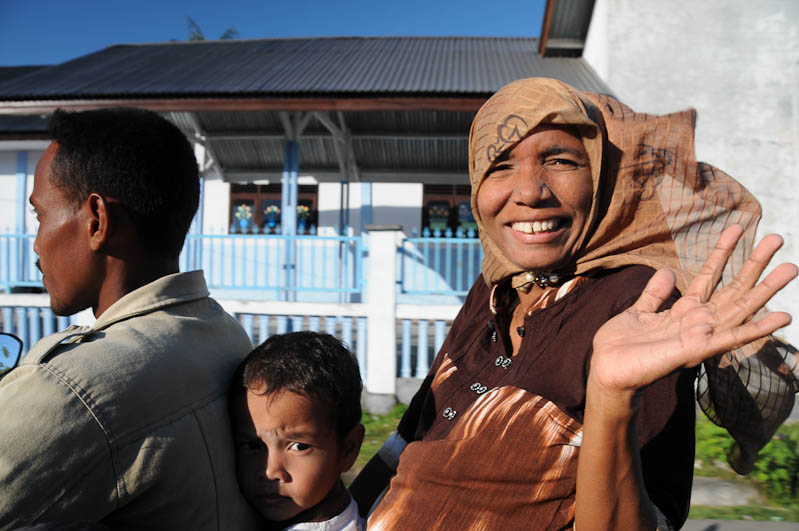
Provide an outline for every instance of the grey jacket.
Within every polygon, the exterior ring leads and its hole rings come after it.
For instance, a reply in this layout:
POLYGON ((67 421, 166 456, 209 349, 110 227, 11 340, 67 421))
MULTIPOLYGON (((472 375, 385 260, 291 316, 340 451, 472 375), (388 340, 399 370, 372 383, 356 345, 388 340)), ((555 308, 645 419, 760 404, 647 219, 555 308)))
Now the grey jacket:
POLYGON ((49 521, 102 521, 114 529, 184 529, 203 530, 256 529, 257 521, 238 490, 226 397, 227 385, 236 366, 252 346, 240 325, 209 296, 201 270, 165 276, 126 295, 104 312, 92 327, 73 327, 39 341, 19 366, 0 382, 0 530, 49 521))

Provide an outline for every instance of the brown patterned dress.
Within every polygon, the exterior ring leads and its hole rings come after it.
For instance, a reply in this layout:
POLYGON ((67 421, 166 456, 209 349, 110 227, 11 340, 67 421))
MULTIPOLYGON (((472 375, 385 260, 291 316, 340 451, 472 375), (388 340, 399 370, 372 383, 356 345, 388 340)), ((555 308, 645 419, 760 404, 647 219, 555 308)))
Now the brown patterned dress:
MULTIPOLYGON (((608 319, 633 304, 653 272, 641 265, 581 278, 555 300, 526 316, 520 352, 512 358, 508 328, 510 289, 505 282, 496 290, 497 317, 489 309, 490 290, 481 278, 476 281, 428 375, 398 427, 398 434, 407 442, 389 490, 369 519, 369 529, 569 529, 573 526, 576 473, 582 437, 582 415, 592 339, 596 330, 608 319)), ((672 375, 642 390, 636 424, 646 488, 653 503, 675 524, 680 525, 687 515, 693 466, 695 405, 693 391, 693 370, 672 375)))

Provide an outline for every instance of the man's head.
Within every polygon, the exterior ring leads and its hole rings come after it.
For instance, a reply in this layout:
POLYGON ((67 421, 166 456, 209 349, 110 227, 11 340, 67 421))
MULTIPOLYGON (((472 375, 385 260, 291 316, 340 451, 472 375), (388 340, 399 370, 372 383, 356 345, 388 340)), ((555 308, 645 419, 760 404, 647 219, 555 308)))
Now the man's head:
POLYGON ((60 314, 69 314, 90 306, 96 307, 99 290, 106 275, 99 254, 110 255, 123 263, 128 257, 145 256, 150 261, 176 261, 199 201, 198 170, 192 148, 184 136, 174 125, 153 112, 129 108, 115 108, 72 113, 58 110, 50 120, 50 133, 53 140, 37 165, 31 202, 40 222, 35 247, 54 311, 60 314))
POLYGON ((275 521, 318 521, 331 518, 345 508, 349 500, 339 481, 340 474, 351 467, 358 455, 364 434, 361 418, 360 396, 362 387, 358 366, 351 354, 341 343, 330 335, 311 332, 298 332, 273 336, 250 353, 237 371, 231 394, 239 483, 247 499, 265 518, 275 521))

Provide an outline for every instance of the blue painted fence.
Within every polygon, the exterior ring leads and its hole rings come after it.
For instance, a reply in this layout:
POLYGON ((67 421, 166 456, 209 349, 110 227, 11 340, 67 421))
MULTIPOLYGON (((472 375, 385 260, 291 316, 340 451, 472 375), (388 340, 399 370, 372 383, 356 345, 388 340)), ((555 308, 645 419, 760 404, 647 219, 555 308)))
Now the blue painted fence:
POLYGON ((30 287, 42 287, 41 281, 42 275, 36 267, 36 255, 33 250, 35 235, 29 234, 0 234, 0 289, 7 291, 11 288, 30 287))
MULTIPOLYGON (((242 325, 254 344, 259 344, 272 335, 294 331, 309 330, 328 333, 340 339, 357 357, 364 381, 367 375, 366 349, 367 317, 340 315, 274 315, 235 313, 236 317, 242 325)), ((409 377, 424 378, 435 355, 443 343, 451 323, 444 320, 400 319, 397 325, 401 327, 396 348, 397 358, 397 377, 409 377)), ((0 310, 0 330, 17 335, 24 343, 23 355, 42 337, 64 329, 74 322, 74 317, 56 316, 49 308, 40 306, 3 306, 0 310)))
POLYGON ((459 231, 453 234, 449 228, 443 234, 439 231, 431 232, 426 228, 421 237, 404 238, 400 254, 401 293, 427 295, 453 295, 462 297, 466 295, 480 271, 483 254, 479 240, 471 230, 466 233, 459 231))
MULTIPOLYGON (((210 289, 215 290, 216 297, 264 300, 278 300, 292 293, 301 300, 318 300, 344 302, 362 300, 365 279, 367 246, 363 237, 305 235, 301 236, 242 234, 192 234, 187 237, 180 259, 180 270, 203 269, 210 289), (288 256, 295 256, 294 263, 289 263, 288 256)), ((426 229, 422 237, 405 238, 399 253, 400 291, 405 294, 465 296, 480 271, 482 252, 478 239, 473 233, 431 232, 426 229)), ((0 234, 0 290, 25 287, 42 287, 41 274, 35 266, 36 255, 33 251, 34 234, 0 234)))
POLYGON ((300 236, 243 234, 196 234, 188 235, 180 259, 180 270, 204 269, 209 289, 218 290, 248 292, 246 298, 274 299, 285 293, 312 292, 316 294, 333 294, 362 295, 365 247, 362 237, 304 235, 300 236), (254 292, 261 292, 262 297, 254 297, 254 292))
POLYGON ((74 322, 74 316, 67 317, 55 315, 49 307, 33 306, 2 306, 0 310, 0 331, 14 334, 23 341, 23 355, 28 352, 29 347, 45 336, 65 329, 74 322))

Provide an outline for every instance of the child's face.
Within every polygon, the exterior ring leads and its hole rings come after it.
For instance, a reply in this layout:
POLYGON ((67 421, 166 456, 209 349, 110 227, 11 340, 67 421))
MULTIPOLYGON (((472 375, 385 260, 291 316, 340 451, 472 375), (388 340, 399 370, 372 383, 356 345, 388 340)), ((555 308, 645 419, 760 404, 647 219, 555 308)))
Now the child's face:
MULTIPOLYGON (((280 391, 269 396, 262 396, 263 387, 246 391, 246 402, 241 399, 237 400, 235 419, 237 470, 239 484, 247 500, 268 520, 277 521, 289 520, 322 502, 333 490, 341 474, 352 466, 360 448, 360 440, 353 446, 350 435, 340 445, 336 432, 329 419, 329 406, 314 399, 289 391, 280 391)), ((337 513, 328 515, 314 514, 313 521, 334 517, 337 513)))

